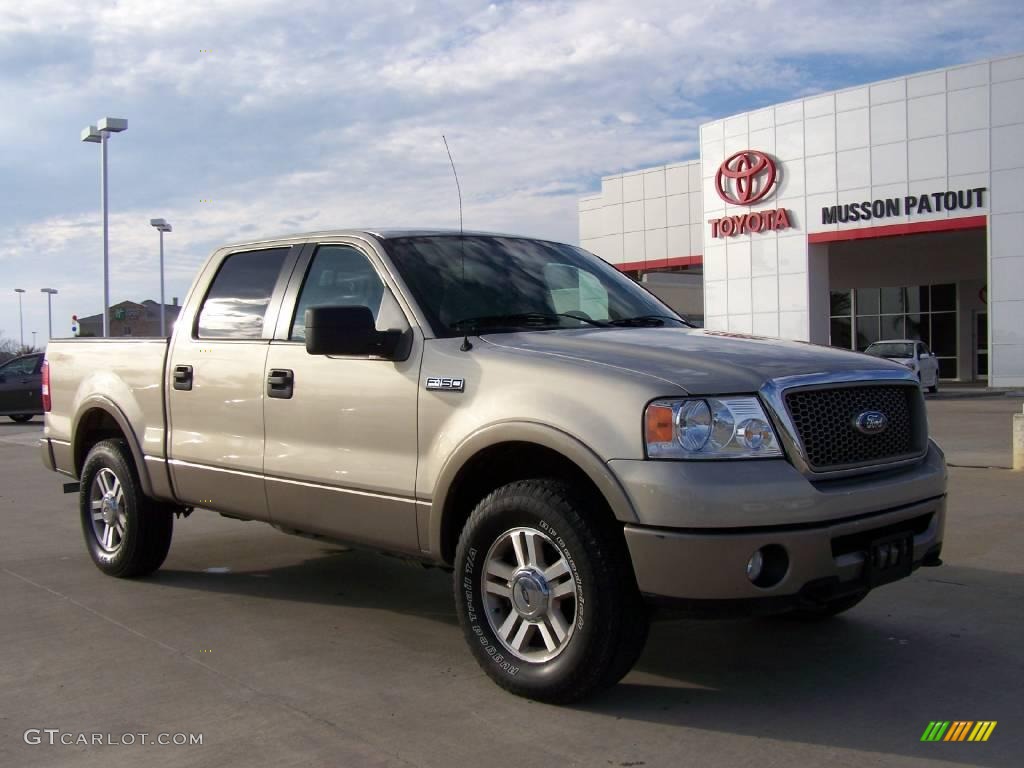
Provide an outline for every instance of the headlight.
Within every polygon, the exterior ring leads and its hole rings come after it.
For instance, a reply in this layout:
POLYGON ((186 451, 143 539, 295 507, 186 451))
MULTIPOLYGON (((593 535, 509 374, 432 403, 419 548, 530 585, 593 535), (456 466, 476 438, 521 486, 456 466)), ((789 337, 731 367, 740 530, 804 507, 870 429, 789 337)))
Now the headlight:
POLYGON ((778 440, 759 401, 753 397, 730 397, 726 398, 697 398, 681 400, 659 400, 648 404, 645 415, 645 431, 647 454, 650 458, 701 459, 775 457, 783 455, 778 440))

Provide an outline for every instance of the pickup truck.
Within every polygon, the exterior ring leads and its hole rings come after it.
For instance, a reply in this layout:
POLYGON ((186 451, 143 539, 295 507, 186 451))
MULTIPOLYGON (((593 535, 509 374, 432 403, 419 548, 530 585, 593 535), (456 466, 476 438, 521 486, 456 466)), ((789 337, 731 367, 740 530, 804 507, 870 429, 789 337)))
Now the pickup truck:
POLYGON ((913 372, 888 360, 802 343, 697 329, 615 268, 577 247, 541 240, 483 233, 345 230, 234 245, 214 251, 194 282, 170 339, 79 339, 51 341, 44 370, 44 464, 74 479, 87 551, 103 573, 138 578, 159 569, 169 550, 174 519, 199 507, 233 518, 263 521, 283 531, 369 548, 451 569, 456 610, 472 654, 491 678, 512 693, 550 702, 572 702, 615 683, 629 671, 645 645, 650 617, 664 606, 698 615, 785 613, 815 620, 855 606, 872 589, 941 562, 947 475, 943 453, 929 437, 923 397, 913 372))

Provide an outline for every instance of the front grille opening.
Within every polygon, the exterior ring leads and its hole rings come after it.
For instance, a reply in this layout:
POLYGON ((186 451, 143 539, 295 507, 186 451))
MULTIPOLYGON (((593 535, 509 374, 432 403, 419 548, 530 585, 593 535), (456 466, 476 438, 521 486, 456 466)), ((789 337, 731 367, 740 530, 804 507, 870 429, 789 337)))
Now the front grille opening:
POLYGON ((814 471, 827 471, 895 461, 923 454, 926 446, 926 432, 923 399, 917 386, 884 384, 796 390, 785 393, 785 402, 809 464, 814 471), (888 424, 879 434, 864 434, 855 427, 856 417, 868 411, 877 411, 885 414, 888 424))
POLYGON ((919 516, 885 526, 838 537, 831 541, 832 554, 834 558, 855 552, 863 552, 867 550, 871 542, 889 535, 906 531, 919 535, 927 531, 931 523, 934 512, 929 512, 919 516))

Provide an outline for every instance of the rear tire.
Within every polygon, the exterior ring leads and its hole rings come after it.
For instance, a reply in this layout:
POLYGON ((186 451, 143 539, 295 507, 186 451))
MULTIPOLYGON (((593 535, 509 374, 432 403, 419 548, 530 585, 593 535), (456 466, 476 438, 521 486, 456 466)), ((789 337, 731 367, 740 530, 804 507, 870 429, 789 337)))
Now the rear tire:
POLYGON ((86 546, 93 561, 100 570, 109 575, 122 578, 140 577, 150 574, 161 566, 168 552, 173 532, 173 514, 170 507, 148 498, 142 492, 127 444, 122 439, 98 442, 89 453, 82 472, 79 498, 81 522, 86 546))
POLYGON ((456 553, 454 587, 457 610, 464 634, 478 663, 494 682, 514 694, 555 704, 579 700, 618 682, 632 667, 647 641, 648 617, 637 586, 622 534, 613 522, 584 513, 596 505, 567 483, 553 480, 516 481, 491 493, 479 503, 463 529, 456 553))
POLYGON ((29 422, 33 418, 33 414, 19 414, 17 415, 10 415, 9 418, 13 421, 17 423, 24 423, 29 422))
POLYGON ((938 380, 937 375, 934 384, 928 387, 928 392, 932 394, 937 394, 939 390, 938 380))

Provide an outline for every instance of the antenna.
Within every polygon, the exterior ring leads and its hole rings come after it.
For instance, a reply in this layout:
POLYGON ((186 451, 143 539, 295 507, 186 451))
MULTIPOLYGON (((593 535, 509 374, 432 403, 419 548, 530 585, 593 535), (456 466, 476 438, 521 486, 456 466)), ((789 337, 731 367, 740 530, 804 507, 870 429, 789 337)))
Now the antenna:
MULTIPOLYGON (((465 283, 465 249, 463 219, 463 211, 461 189, 457 173, 447 140, 443 133, 442 138, 448 156, 455 180, 457 188, 459 204, 460 241, 461 259, 461 279, 464 289, 465 283)), ((468 351, 473 348, 468 338, 468 328, 464 335, 464 339, 460 349, 462 351, 468 351)))
MULTIPOLYGON (((455 180, 457 188, 459 203, 459 214, 460 236, 464 234, 463 225, 463 214, 462 205, 461 188, 454 163, 446 137, 442 133, 442 138, 447 152, 455 180)), ((464 260, 463 262, 463 278, 464 276, 464 260)))

